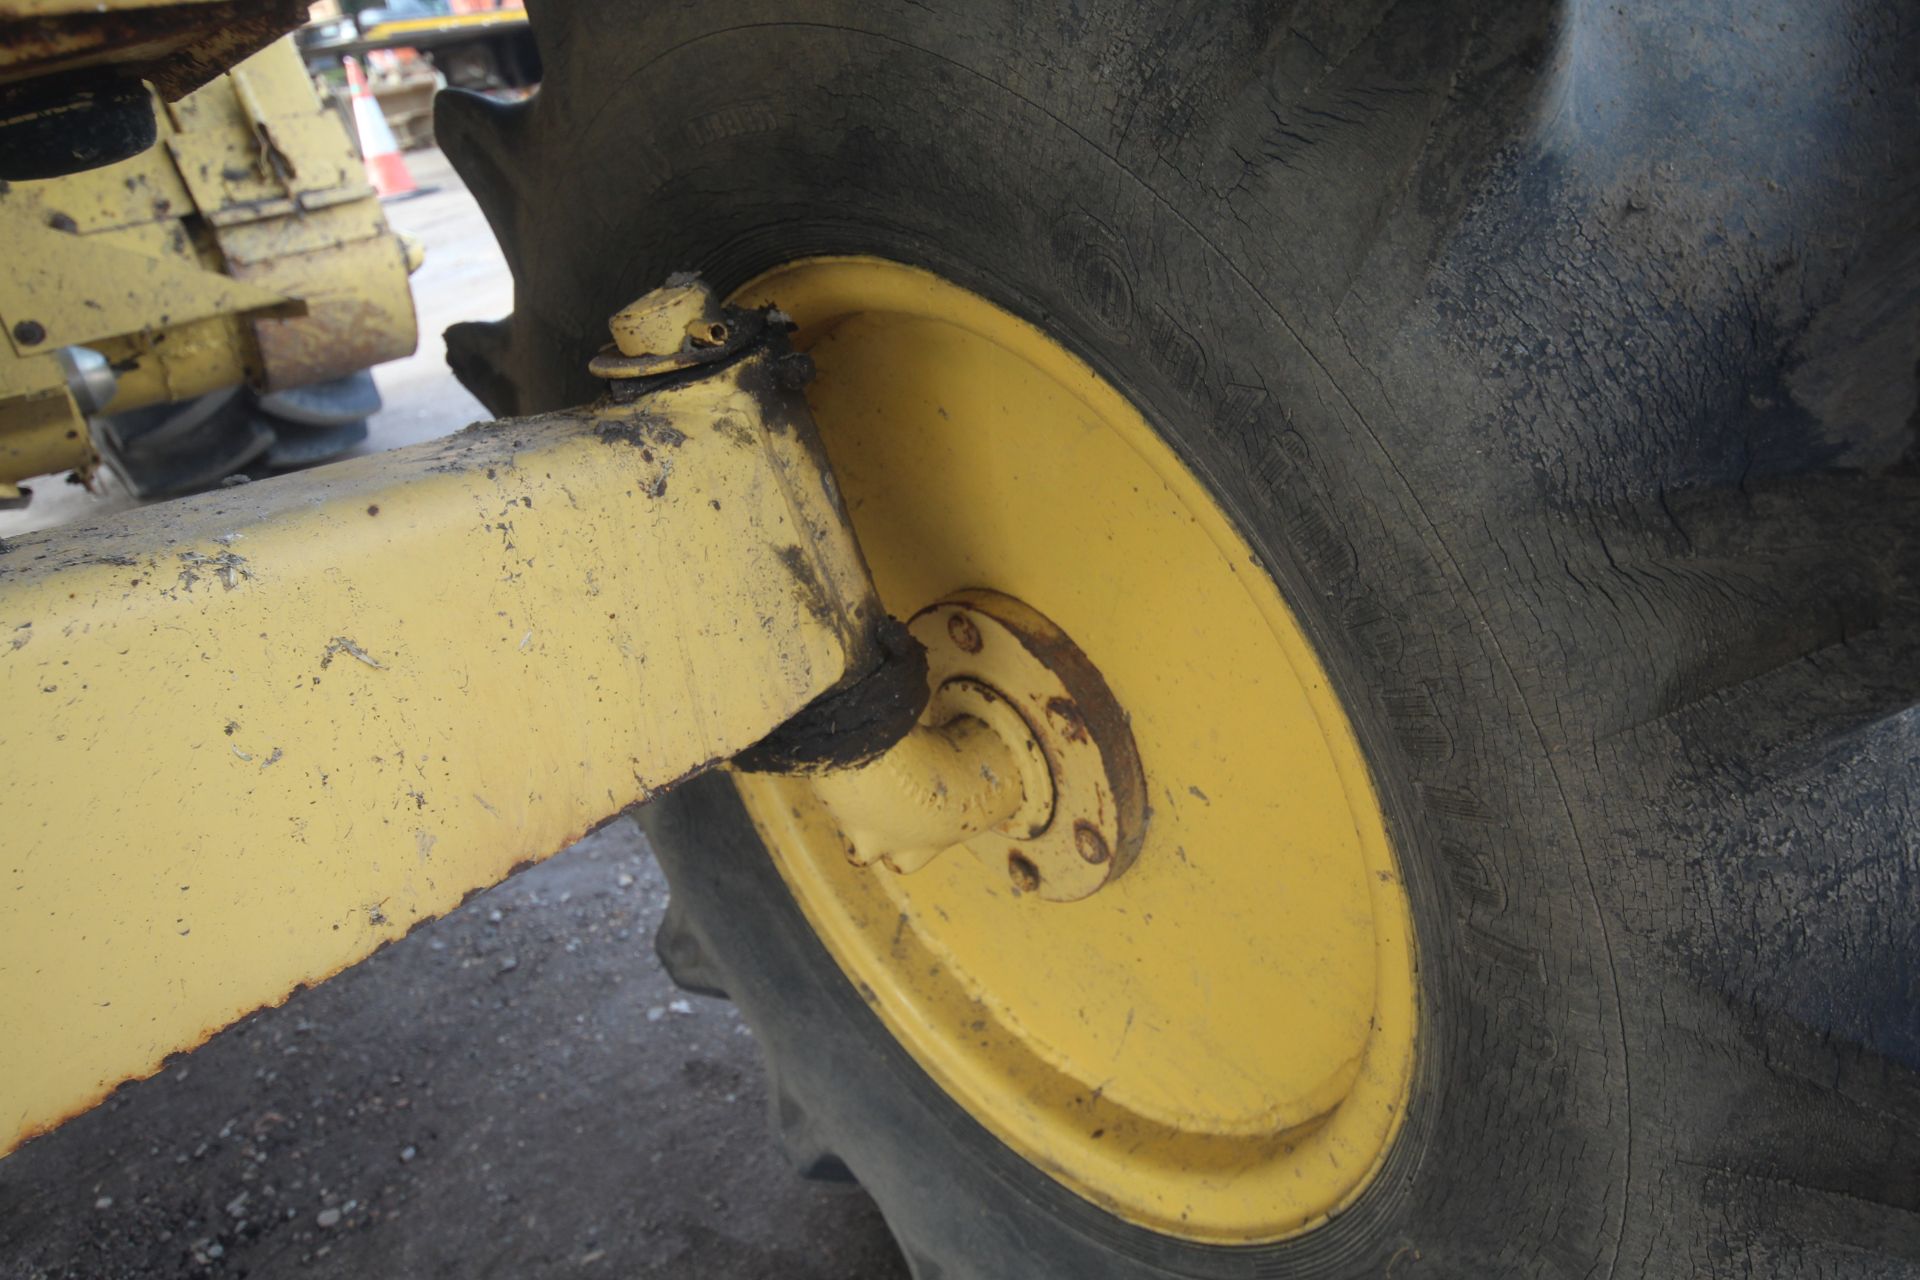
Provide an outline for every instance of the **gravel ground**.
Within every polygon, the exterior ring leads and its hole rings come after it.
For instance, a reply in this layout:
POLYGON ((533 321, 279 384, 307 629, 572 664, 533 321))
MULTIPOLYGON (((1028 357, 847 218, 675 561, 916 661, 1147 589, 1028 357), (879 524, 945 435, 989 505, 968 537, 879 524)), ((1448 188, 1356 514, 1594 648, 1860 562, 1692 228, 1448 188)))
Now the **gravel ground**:
POLYGON ((0 1274, 9 1277, 525 1277, 562 1276, 895 1280, 907 1273, 877 1212, 862 1191, 801 1182, 768 1136, 764 1079, 749 1033, 729 1003, 682 995, 657 967, 649 944, 666 902, 666 885, 635 825, 624 819, 397 943, 337 979, 234 1026, 157 1077, 123 1088, 107 1104, 0 1162, 0 1274))
MULTIPOLYGON (((791 1176, 767 1129, 765 1081, 749 1034, 729 1004, 679 994, 660 970, 649 946, 666 901, 666 886, 637 828, 623 819, 397 943, 334 981, 236 1025, 152 1079, 125 1087, 100 1108, 0 1162, 0 1277, 415 1277, 668 1276, 699 1280, 903 1280, 907 1273, 872 1202, 861 1191, 806 1184, 791 1176)), ((414 281, 423 337, 419 354, 377 371, 387 407, 372 424, 371 447, 386 448, 442 434, 484 414, 446 372, 439 330, 456 319, 496 317, 511 308, 511 283, 479 213, 437 151, 409 155, 416 179, 433 191, 388 207, 394 225, 427 241, 428 261, 414 281)), ((8 513, 0 534, 126 503, 49 485, 27 512, 8 513)))

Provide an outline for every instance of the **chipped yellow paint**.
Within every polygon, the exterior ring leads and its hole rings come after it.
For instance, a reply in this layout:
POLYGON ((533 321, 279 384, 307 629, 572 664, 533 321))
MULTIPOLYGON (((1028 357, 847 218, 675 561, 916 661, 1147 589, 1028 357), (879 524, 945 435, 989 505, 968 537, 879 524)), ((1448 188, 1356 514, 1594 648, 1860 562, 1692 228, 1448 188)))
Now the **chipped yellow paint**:
POLYGON ((190 246, 161 223, 81 237, 17 216, 6 219, 9 236, 20 252, 0 277, 0 311, 14 355, 22 360, 68 345, 91 345, 113 337, 236 312, 272 309, 297 313, 301 308, 286 296, 201 267, 190 246))
POLYGON ((745 300, 777 297, 821 371, 808 396, 885 605, 901 618, 964 587, 999 590, 1046 614, 1085 652, 1129 717, 1152 807, 1143 845, 1128 872, 1078 903, 1019 894, 993 859, 945 856, 906 876, 856 867, 808 781, 739 775, 737 785, 802 910, 884 1022, 931 1075, 992 1132, 1067 1187, 1141 1225, 1191 1239, 1233 1244, 1280 1239, 1307 1230, 1353 1200, 1379 1169, 1398 1131, 1410 1086, 1417 1015, 1409 906, 1360 746, 1310 642, 1254 555, 1200 482, 1115 389, 1038 330, 932 274, 868 259, 823 259, 778 269, 743 290, 745 300))
POLYGON ((85 417, 66 386, 60 386, 39 395, 24 397, 10 405, 10 428, 0 433, 0 480, 9 477, 24 478, 70 468, 89 469, 95 461, 85 417))
POLYGON ((801 425, 763 422, 763 406, 738 383, 766 359, 764 352, 725 373, 617 408, 487 424, 449 439, 142 510, 117 524, 12 538, 0 555, 0 1152, 69 1116, 240 1016, 327 976, 664 786, 749 746, 864 660, 873 613, 864 568, 801 425))

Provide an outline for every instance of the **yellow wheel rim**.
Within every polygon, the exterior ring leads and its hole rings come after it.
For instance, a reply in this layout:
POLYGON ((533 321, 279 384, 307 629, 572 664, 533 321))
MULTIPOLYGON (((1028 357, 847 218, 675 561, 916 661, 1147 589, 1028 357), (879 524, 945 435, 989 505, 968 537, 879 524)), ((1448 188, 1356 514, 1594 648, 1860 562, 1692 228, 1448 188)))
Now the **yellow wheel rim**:
POLYGON ((1274 1241, 1309 1230, 1358 1196, 1385 1159, 1406 1108, 1417 1025, 1412 931, 1406 895, 1358 741, 1310 644, 1258 560, 1202 486, 1124 398, 1040 330, 928 272, 867 258, 798 261, 753 281, 736 300, 776 303, 799 323, 795 341, 819 366, 809 397, 883 600, 901 618, 961 588, 987 587, 1021 599, 1057 623, 1099 669, 1132 722, 1152 805, 1144 848, 1128 871, 1085 901, 1056 904, 1013 893, 1003 868, 1006 842, 983 837, 978 860, 953 851, 911 876, 849 866, 841 839, 803 780, 737 776, 747 808, 810 924, 892 1033, 950 1095, 1009 1147, 1085 1198, 1147 1229, 1214 1244, 1274 1241))

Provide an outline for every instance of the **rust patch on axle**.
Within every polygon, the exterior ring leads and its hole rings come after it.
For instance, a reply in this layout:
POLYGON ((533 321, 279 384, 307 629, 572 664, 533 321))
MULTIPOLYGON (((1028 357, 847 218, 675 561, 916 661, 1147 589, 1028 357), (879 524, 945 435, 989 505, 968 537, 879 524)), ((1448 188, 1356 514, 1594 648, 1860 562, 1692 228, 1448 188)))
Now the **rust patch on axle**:
MULTIPOLYGON (((300 387, 333 380, 413 352, 415 344, 411 325, 399 324, 390 309, 361 299, 347 298, 308 299, 306 315, 287 318, 262 318, 252 324, 268 390, 300 387)), ((259 277, 258 282, 272 288, 272 276, 235 264, 235 278, 259 277)))

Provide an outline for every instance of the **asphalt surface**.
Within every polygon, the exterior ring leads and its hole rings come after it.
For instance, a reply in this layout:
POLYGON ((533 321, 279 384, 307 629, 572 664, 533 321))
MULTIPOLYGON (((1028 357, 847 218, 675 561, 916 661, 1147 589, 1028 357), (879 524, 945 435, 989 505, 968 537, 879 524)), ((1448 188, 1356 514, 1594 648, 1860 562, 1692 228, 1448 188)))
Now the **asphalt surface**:
MULTIPOLYGON (((407 937, 341 977, 232 1027, 154 1078, 121 1088, 106 1104, 0 1162, 0 1277, 461 1277, 684 1277, 690 1280, 903 1280, 908 1274, 876 1210, 863 1192, 797 1180, 768 1132, 765 1080, 751 1036, 729 1004, 678 993, 660 969, 649 945, 666 903, 666 886, 637 827, 623 819, 407 937)), ((440 435, 485 415, 447 373, 438 333, 453 320, 499 316, 511 308, 511 282, 476 207, 436 151, 407 157, 426 194, 389 205, 390 221, 427 242, 427 263, 413 279, 423 338, 417 355, 376 371, 387 407, 372 423, 371 448, 386 448, 440 435)), ((27 512, 7 513, 0 535, 129 504, 127 498, 45 487, 27 512)))

